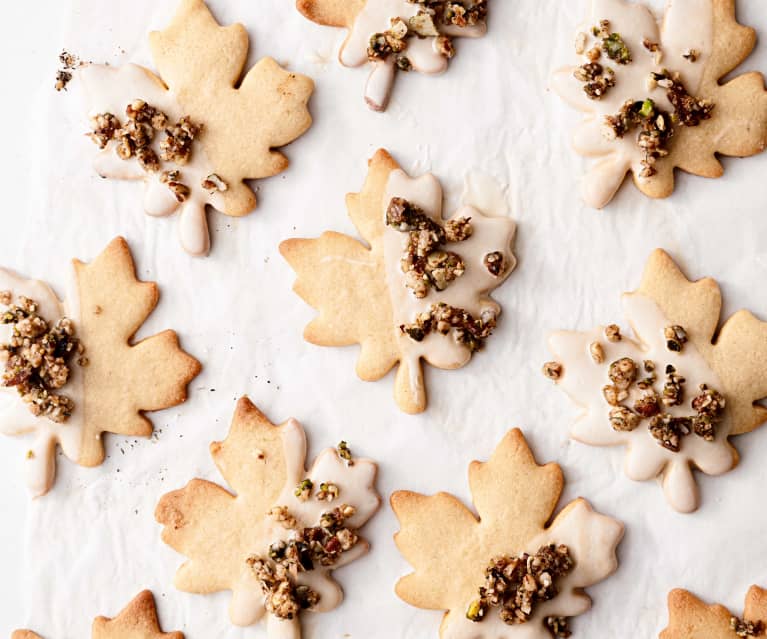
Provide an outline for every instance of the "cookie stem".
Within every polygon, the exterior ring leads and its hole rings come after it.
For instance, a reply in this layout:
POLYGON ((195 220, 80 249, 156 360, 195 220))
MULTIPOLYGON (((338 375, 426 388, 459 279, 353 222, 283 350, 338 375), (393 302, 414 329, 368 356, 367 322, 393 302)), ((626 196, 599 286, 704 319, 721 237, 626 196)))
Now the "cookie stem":
POLYGON ((298 616, 290 620, 282 619, 272 615, 267 615, 266 627, 268 639, 301 639, 301 628, 298 616))
POLYGON ((414 414, 423 412, 426 407, 426 394, 420 358, 401 360, 396 374, 394 396, 399 408, 407 413, 414 414))
POLYGON ((387 108, 394 80, 396 68, 393 60, 393 56, 389 56, 386 60, 372 62, 373 67, 368 79, 365 90, 365 101, 371 109, 378 112, 382 112, 387 108))

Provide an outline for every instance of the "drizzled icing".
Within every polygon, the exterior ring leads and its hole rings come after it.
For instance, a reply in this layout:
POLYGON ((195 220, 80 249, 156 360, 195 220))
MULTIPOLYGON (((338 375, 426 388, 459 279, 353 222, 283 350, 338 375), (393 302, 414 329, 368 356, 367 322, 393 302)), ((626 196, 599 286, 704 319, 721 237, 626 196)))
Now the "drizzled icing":
MULTIPOLYGON (((391 28, 391 20, 398 17, 406 20, 418 14, 420 6, 407 0, 367 0, 354 22, 339 55, 340 62, 346 67, 355 67, 363 65, 369 60, 367 52, 372 34, 385 32, 391 28)), ((410 37, 408 41, 408 46, 404 54, 411 62, 413 70, 428 74, 436 74, 444 72, 448 65, 448 59, 438 51, 437 37, 410 37)), ((395 61, 393 55, 389 55, 386 60, 373 62, 373 67, 367 83, 365 93, 368 104, 375 110, 385 110, 395 75, 395 61)), ((450 36, 481 37, 487 32, 485 23, 472 26, 460 27, 439 25, 440 33, 450 36)))
MULTIPOLYGON (((690 401, 698 392, 699 385, 704 383, 726 394, 721 380, 691 342, 686 343, 681 353, 667 350, 664 329, 672 324, 652 299, 642 294, 625 294, 623 301, 625 315, 629 319, 636 341, 625 337, 619 342, 609 342, 604 339, 604 328, 588 332, 562 332, 554 334, 549 341, 551 349, 564 365, 564 373, 558 383, 585 411, 574 426, 573 437, 588 444, 605 446, 627 445, 625 472, 632 479, 639 481, 651 479, 662 474, 664 491, 669 502, 677 511, 690 512, 698 506, 698 492, 691 468, 691 464, 707 474, 716 475, 729 471, 734 465, 733 453, 727 439, 732 427, 727 409, 723 415, 723 421, 717 424, 715 441, 711 442, 692 434, 682 439, 680 451, 675 453, 663 448, 649 432, 646 420, 631 432, 618 432, 611 427, 608 416, 611 408, 602 396, 602 388, 609 383, 608 370, 611 362, 624 357, 632 358, 640 368, 644 359, 656 363, 660 385, 666 363, 673 365, 681 376, 686 377, 684 401, 680 406, 664 407, 664 411, 674 416, 682 417, 691 415, 690 401), (596 340, 601 342, 605 355, 604 362, 596 365, 589 352, 589 345, 596 340)), ((625 404, 630 406, 634 395, 625 404)))
MULTIPOLYGON (((33 441, 25 454, 24 470, 28 486, 33 496, 42 496, 50 490, 55 476, 56 445, 60 444, 66 457, 76 462, 79 458, 84 430, 84 376, 80 366, 72 365, 70 371, 70 376, 64 391, 74 402, 75 407, 73 413, 65 423, 56 423, 43 416, 36 416, 31 413, 18 394, 16 388, 0 386, 0 433, 12 436, 31 434, 33 441)), ((0 291, 10 290, 16 300, 21 295, 38 302, 40 315, 50 324, 66 317, 78 324, 80 319, 79 298, 76 292, 75 272, 71 273, 66 305, 60 301, 50 287, 43 282, 24 279, 9 270, 0 269, 0 291)), ((0 343, 8 343, 12 330, 10 325, 0 325, 0 343)), ((7 308, 0 304, 0 312, 7 308)), ((0 365, 4 366, 4 360, 0 359, 0 365)))
MULTIPOLYGON (((603 158, 583 177, 582 196, 589 207, 602 208, 612 199, 630 169, 639 181, 653 178, 641 178, 643 153, 636 143, 636 134, 630 131, 622 138, 610 140, 605 137, 603 127, 605 116, 617 114, 626 101, 650 98, 665 111, 673 110, 662 87, 650 90, 646 84, 651 72, 658 72, 665 68, 680 73, 682 82, 691 95, 696 95, 700 88, 705 68, 713 50, 713 0, 674 0, 669 2, 662 25, 645 5, 624 0, 592 0, 591 23, 581 28, 578 33, 590 33, 590 28, 603 20, 610 21, 610 31, 619 33, 631 52, 632 62, 622 66, 602 55, 598 62, 614 71, 616 83, 600 100, 590 100, 583 90, 583 84, 573 76, 575 66, 555 71, 552 80, 554 90, 573 107, 589 114, 576 131, 573 140, 574 149, 583 156, 603 158), (642 45, 645 39, 660 45, 662 59, 656 64, 655 55, 642 45), (698 51, 697 61, 693 62, 683 58, 683 53, 691 49, 698 51)), ((591 36, 586 50, 600 43, 591 36)), ((581 64, 589 61, 584 55, 581 64)))
MULTIPOLYGON (((498 316, 501 310, 500 305, 489 297, 488 292, 501 284, 516 266, 516 260, 511 249, 516 226, 509 217, 487 217, 472 206, 462 206, 452 218, 469 217, 473 228, 471 238, 454 245, 448 245, 461 255, 466 271, 443 291, 430 290, 426 297, 419 299, 405 285, 405 276, 401 268, 400 261, 408 243, 408 235, 386 226, 383 238, 386 279, 393 310, 393 326, 401 353, 408 366, 411 390, 414 397, 423 399, 424 391, 422 375, 419 360, 424 359, 431 365, 445 369, 459 368, 469 361, 472 353, 468 347, 455 341, 451 335, 429 334, 419 343, 402 333, 400 325, 412 323, 419 314, 428 312, 432 304, 442 302, 467 311, 478 319, 488 312, 498 316), (483 262, 485 255, 495 251, 502 252, 506 269, 497 277, 490 274, 483 262)), ((421 208, 425 214, 438 223, 442 223, 443 195, 439 182, 431 173, 412 179, 401 168, 391 172, 382 204, 382 219, 385 225, 385 213, 392 198, 400 197, 421 208)))
MULTIPOLYGON (((291 419, 281 430, 286 469, 286 483, 274 506, 285 506, 298 522, 299 528, 316 526, 322 514, 342 504, 352 505, 357 512, 344 523, 352 529, 359 529, 373 515, 380 505, 380 499, 374 488, 376 465, 370 460, 356 459, 350 467, 332 448, 322 451, 308 473, 302 465, 306 456, 306 442, 303 429, 296 420, 291 419), (339 495, 333 502, 319 501, 313 496, 303 502, 295 496, 296 486, 307 477, 317 486, 324 482, 334 483, 339 489, 339 495)), ((320 601, 311 611, 326 612, 338 607, 343 599, 343 593, 339 585, 334 582, 330 574, 334 570, 354 561, 366 553, 370 546, 361 538, 351 549, 341 554, 338 561, 331 567, 316 566, 314 570, 298 573, 295 579, 296 585, 306 585, 320 595, 320 601)), ((243 570, 241 582, 234 588, 229 617, 234 625, 249 626, 260 620, 265 614, 264 595, 255 576, 243 557, 243 570)), ((269 546, 276 542, 290 540, 291 532, 267 517, 260 530, 254 531, 250 554, 267 558, 269 546)), ((268 615, 267 630, 269 639, 297 639, 301 636, 299 619, 283 620, 268 615)))
MULTIPOLYGON (((202 188, 201 182, 215 171, 205 153, 201 143, 196 141, 188 163, 183 166, 167 166, 180 170, 181 180, 191 191, 183 203, 179 203, 167 185, 160 181, 161 171, 150 173, 143 170, 135 159, 123 160, 116 154, 113 142, 97 154, 94 164, 96 171, 104 177, 129 180, 141 180, 145 181, 144 209, 148 215, 156 217, 168 216, 180 210, 179 229, 181 244, 186 251, 195 256, 206 255, 211 247, 205 208, 208 204, 223 211, 223 197, 216 191, 212 193, 202 188)), ((166 113, 172 123, 186 115, 172 92, 165 87, 162 82, 147 70, 137 65, 128 64, 119 68, 102 65, 89 65, 77 71, 83 81, 90 115, 111 113, 123 121, 126 106, 138 98, 166 113)), ((163 136, 157 133, 151 147, 160 155, 159 145, 163 136)))
POLYGON ((443 624, 441 639, 550 639, 550 634, 544 624, 544 618, 551 616, 573 617, 586 612, 590 607, 590 599, 578 590, 594 584, 614 571, 616 564, 613 549, 623 534, 623 526, 614 519, 595 513, 586 502, 579 500, 548 529, 529 541, 523 549, 511 549, 506 553, 519 555, 525 552, 532 555, 542 546, 550 544, 563 544, 568 547, 575 563, 571 572, 557 580, 559 594, 551 600, 538 603, 531 618, 524 624, 508 625, 502 621, 497 609, 491 608, 480 622, 473 622, 466 618, 465 612, 472 600, 467 600, 464 608, 450 611, 443 624))

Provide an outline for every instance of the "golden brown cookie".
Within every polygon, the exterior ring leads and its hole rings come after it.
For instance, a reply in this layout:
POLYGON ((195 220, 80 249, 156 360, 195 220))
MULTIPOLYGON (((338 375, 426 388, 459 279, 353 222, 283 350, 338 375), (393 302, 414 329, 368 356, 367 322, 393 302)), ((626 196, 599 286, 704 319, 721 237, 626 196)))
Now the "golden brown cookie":
POLYGON ((767 591, 757 586, 752 586, 747 593, 743 618, 738 618, 721 605, 707 605, 688 591, 678 589, 671 592, 668 597, 669 614, 670 618, 668 627, 661 632, 660 639, 732 639, 763 636, 767 622, 767 591))
MULTIPOLYGON (((180 632, 163 632, 159 624, 154 597, 150 591, 145 590, 135 598, 115 618, 99 617, 94 620, 92 628, 92 639, 184 639, 184 634, 180 632)), ((35 633, 28 630, 17 630, 12 634, 12 639, 42 639, 35 633)))
POLYGON ((269 637, 300 637, 300 610, 327 612, 341 604, 343 593, 330 572, 357 559, 368 550, 368 544, 356 533, 381 505, 375 488, 376 466, 371 460, 353 459, 345 441, 336 449, 328 448, 319 455, 309 471, 305 470, 306 440, 302 426, 292 419, 276 427, 244 396, 238 403, 227 440, 211 444, 211 453, 216 465, 235 494, 212 482, 194 479, 184 488, 164 495, 156 508, 156 518, 164 527, 162 540, 190 559, 176 573, 175 586, 183 591, 202 594, 228 590, 233 592, 229 619, 237 626, 250 626, 265 617, 269 637))
POLYGON ((690 282, 666 252, 657 249, 650 257, 639 290, 623 296, 623 306, 633 334, 624 333, 614 324, 586 332, 558 332, 549 339, 550 347, 557 361, 546 365, 545 370, 584 412, 573 427, 572 438, 595 446, 627 445, 625 472, 632 479, 642 481, 661 476, 667 500, 677 511, 692 512, 700 503, 692 467, 713 475, 725 473, 735 466, 739 456, 729 442, 729 437, 753 431, 767 419, 767 409, 755 403, 767 395, 764 361, 767 356, 767 325, 746 310, 740 310, 719 327, 722 302, 718 284, 711 278, 690 282))
POLYGON ((283 70, 272 58, 261 59, 243 76, 248 55, 248 34, 241 23, 221 28, 203 0, 183 0, 168 29, 150 33, 150 42, 159 77, 143 67, 131 64, 121 67, 90 65, 75 71, 84 81, 93 129, 92 139, 102 148, 95 167, 102 176, 124 179, 141 179, 146 182, 145 209, 150 216, 167 216, 180 209, 180 230, 182 246, 193 255, 205 255, 210 248, 205 209, 208 204, 230 216, 244 216, 256 208, 256 196, 245 180, 270 177, 286 169, 289 161, 276 150, 302 135, 312 123, 306 104, 314 88, 310 78, 283 70))
POLYGON ((639 190, 653 198, 668 197, 674 190, 674 168, 705 177, 720 177, 724 171, 716 154, 743 157, 762 152, 767 144, 767 95, 762 74, 750 71, 723 83, 722 79, 735 70, 751 54, 756 42, 755 31, 736 22, 736 0, 693 0, 668 2, 662 22, 644 4, 624 0, 592 0, 589 28, 582 28, 576 38, 577 64, 554 72, 553 88, 575 108, 587 114, 572 140, 578 154, 599 160, 584 177, 582 192, 586 204, 599 209, 608 204, 630 171, 639 190))
POLYGON ((440 627, 441 639, 488 637, 495 639, 515 636, 511 618, 524 625, 525 636, 546 639, 553 630, 566 631, 568 618, 584 613, 590 606, 590 600, 581 590, 606 578, 618 568, 615 550, 623 535, 623 524, 593 511, 587 502, 580 498, 567 505, 552 519, 564 485, 562 470, 554 463, 538 466, 520 430, 509 431, 488 462, 472 462, 469 468, 469 483, 477 516, 457 498, 447 493, 426 496, 404 490, 392 494, 391 503, 402 527, 395 537, 396 545, 415 571, 399 581, 395 589, 400 598, 418 608, 447 611, 440 627), (522 594, 532 579, 540 595, 530 598, 522 594), (507 593, 493 602, 490 592, 507 593), (525 575, 529 566, 541 567, 525 575), (495 579, 505 573, 505 580, 495 579))
POLYGON ((395 401, 404 412, 417 413, 426 409, 426 399, 421 360, 443 369, 455 369, 465 365, 491 334, 502 309, 489 295, 514 269, 516 262, 511 250, 515 231, 514 221, 507 217, 492 217, 466 205, 449 218, 443 216, 441 186, 431 173, 415 178, 408 176, 385 150, 379 150, 369 163, 369 173, 361 193, 346 196, 349 215, 367 244, 343 234, 327 232, 317 239, 290 239, 280 244, 280 251, 298 275, 294 290, 320 314, 307 327, 303 336, 310 343, 327 346, 361 345, 357 376, 371 382, 384 377, 394 366, 399 365, 395 381, 395 401))
POLYGON ((200 363, 181 349, 175 332, 170 330, 135 342, 134 336, 157 305, 159 295, 156 283, 138 281, 129 247, 123 238, 117 238, 90 264, 74 260, 65 301, 61 301, 46 283, 25 279, 9 270, 0 269, 0 309, 5 310, 0 327, 0 343, 6 345, 0 355, 4 385, 0 387, 0 432, 11 435, 33 434, 36 438, 26 454, 28 481, 35 496, 47 493, 54 481, 57 444, 68 458, 83 466, 97 466, 104 460, 103 432, 142 437, 151 435, 153 428, 145 413, 175 406, 186 400, 188 383, 201 371, 200 363), (64 330, 74 333, 64 338, 64 330), (45 321, 45 329, 36 326, 45 321))
POLYGON ((339 61, 346 67, 357 67, 368 63, 372 70, 365 89, 365 101, 374 111, 383 111, 387 108, 396 73, 415 71, 428 74, 442 73, 447 69, 449 60, 457 53, 451 39, 458 37, 483 37, 487 31, 486 22, 489 0, 431 1, 427 4, 410 0, 296 0, 297 9, 307 18, 321 25, 347 28, 349 33, 339 53, 339 61))

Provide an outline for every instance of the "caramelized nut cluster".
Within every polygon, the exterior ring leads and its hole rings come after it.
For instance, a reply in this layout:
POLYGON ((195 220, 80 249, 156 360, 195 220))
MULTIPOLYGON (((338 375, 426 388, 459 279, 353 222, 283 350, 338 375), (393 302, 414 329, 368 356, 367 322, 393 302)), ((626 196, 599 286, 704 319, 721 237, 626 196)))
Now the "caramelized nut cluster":
POLYGON ((0 344, 0 361, 5 360, 5 369, 2 375, 3 386, 14 387, 32 414, 36 416, 43 416, 54 422, 61 423, 68 421, 75 407, 72 399, 56 392, 64 387, 70 379, 71 361, 77 356, 78 365, 87 365, 82 343, 77 339, 73 322, 66 318, 59 319, 52 327, 39 313, 39 305, 29 298, 20 297, 16 305, 11 305, 12 295, 8 290, 0 293, 0 303, 9 307, 0 316, 0 324, 11 325, 12 333, 9 342, 0 344))
POLYGON ((492 608, 498 608, 500 617, 505 624, 512 625, 526 623, 531 619, 538 604, 551 600, 558 594, 557 580, 569 574, 575 565, 567 546, 550 544, 539 548, 533 556, 526 553, 519 556, 500 556, 493 559, 485 570, 485 584, 479 588, 479 598, 470 604, 466 614, 468 619, 475 622, 481 621, 492 608))
POLYGON ((290 539, 273 543, 269 548, 268 557, 252 556, 247 561, 260 585, 265 598, 267 612, 281 619, 294 619, 302 609, 312 608, 320 601, 320 595, 307 586, 295 583, 299 573, 314 570, 316 565, 328 568, 336 565, 343 554, 353 548, 360 540, 355 531, 346 526, 346 520, 354 516, 356 511, 353 507, 345 504, 322 514, 318 526, 298 530, 297 520, 284 506, 271 509, 272 518, 293 533, 290 539))

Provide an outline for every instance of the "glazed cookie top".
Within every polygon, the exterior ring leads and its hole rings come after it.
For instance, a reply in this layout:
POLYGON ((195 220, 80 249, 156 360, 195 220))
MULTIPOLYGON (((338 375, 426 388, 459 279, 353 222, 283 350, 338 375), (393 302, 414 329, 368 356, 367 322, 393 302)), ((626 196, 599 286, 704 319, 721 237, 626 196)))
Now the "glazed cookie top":
POLYGON ((365 90, 365 99, 369 107, 376 111, 383 111, 387 108, 396 72, 416 71, 429 74, 441 73, 447 69, 449 61, 456 53, 452 40, 456 37, 480 37, 485 35, 489 0, 297 0, 297 7, 306 17, 320 24, 348 28, 349 33, 339 53, 340 62, 346 67, 357 67, 370 62, 372 69, 365 90))
POLYGON ((492 334, 501 310, 489 293, 504 282, 517 264, 511 249, 516 226, 509 217, 491 217, 470 206, 464 206, 448 219, 443 218, 442 190, 438 181, 431 173, 414 179, 403 171, 385 150, 378 151, 371 160, 368 178, 361 193, 346 198, 351 218, 371 248, 348 236, 329 232, 315 240, 294 239, 283 242, 279 249, 297 273, 296 292, 321 313, 306 329, 305 338, 314 344, 339 346, 357 342, 363 346, 357 370, 363 380, 378 380, 399 363, 395 386, 395 399, 401 409, 412 414, 425 410, 426 398, 421 359, 444 370, 463 367, 492 334))
POLYGON ((336 449, 324 449, 310 469, 306 471, 306 440, 302 426, 292 419, 278 427, 272 424, 246 397, 239 400, 227 440, 210 445, 214 461, 237 496, 211 482, 193 479, 185 488, 165 495, 157 505, 156 518, 164 526, 163 540, 190 559, 179 569, 174 583, 181 590, 198 593, 231 590, 230 620, 236 626, 249 626, 265 618, 269 638, 296 639, 301 635, 300 610, 323 612, 337 608, 344 594, 330 573, 367 553, 368 545, 357 532, 376 511, 381 501, 375 489, 376 465, 370 460, 353 458, 348 445, 342 441, 336 449))
POLYGON ((614 324, 584 332, 558 332, 549 339, 556 361, 548 363, 543 370, 585 411, 573 428, 573 438, 594 445, 627 445, 626 475, 635 480, 648 480, 662 474, 667 501, 677 510, 688 513, 698 508, 698 493, 691 466, 714 476, 728 471, 736 464, 737 454, 727 438, 753 430, 767 419, 767 411, 754 402, 767 395, 761 362, 754 354, 766 351, 767 325, 746 311, 739 311, 718 330, 721 302, 718 285, 711 279, 690 282, 667 254, 659 250, 651 255, 639 290, 623 296, 624 310, 634 335, 625 334, 614 324))
POLYGON ((180 237, 183 248, 193 255, 207 255, 210 245, 205 209, 208 204, 230 216, 245 216, 256 207, 255 193, 245 180, 272 176, 288 168, 287 159, 274 149, 286 145, 304 133, 312 122, 306 105, 314 87, 310 78, 283 70, 271 57, 260 60, 243 76, 248 54, 248 36, 242 24, 220 27, 203 0, 183 0, 173 20, 166 30, 150 33, 150 44, 160 77, 145 68, 131 64, 120 67, 87 65, 74 71, 84 82, 92 130, 90 136, 101 150, 94 165, 99 175, 121 179, 142 179, 146 185, 144 208, 150 216, 166 216, 180 210, 180 237))
POLYGON ((575 50, 581 63, 555 72, 552 87, 571 105, 587 114, 572 140, 578 154, 601 159, 584 177, 581 193, 587 205, 600 209, 609 203, 630 171, 638 187, 650 197, 666 197, 673 191, 674 167, 703 176, 718 177, 723 170, 714 154, 745 156, 761 152, 767 143, 767 96, 761 74, 747 73, 722 86, 718 80, 734 69, 749 55, 755 44, 755 32, 735 22, 735 0, 677 0, 669 2, 662 25, 645 5, 624 0, 592 0, 591 22, 577 32, 575 50))

